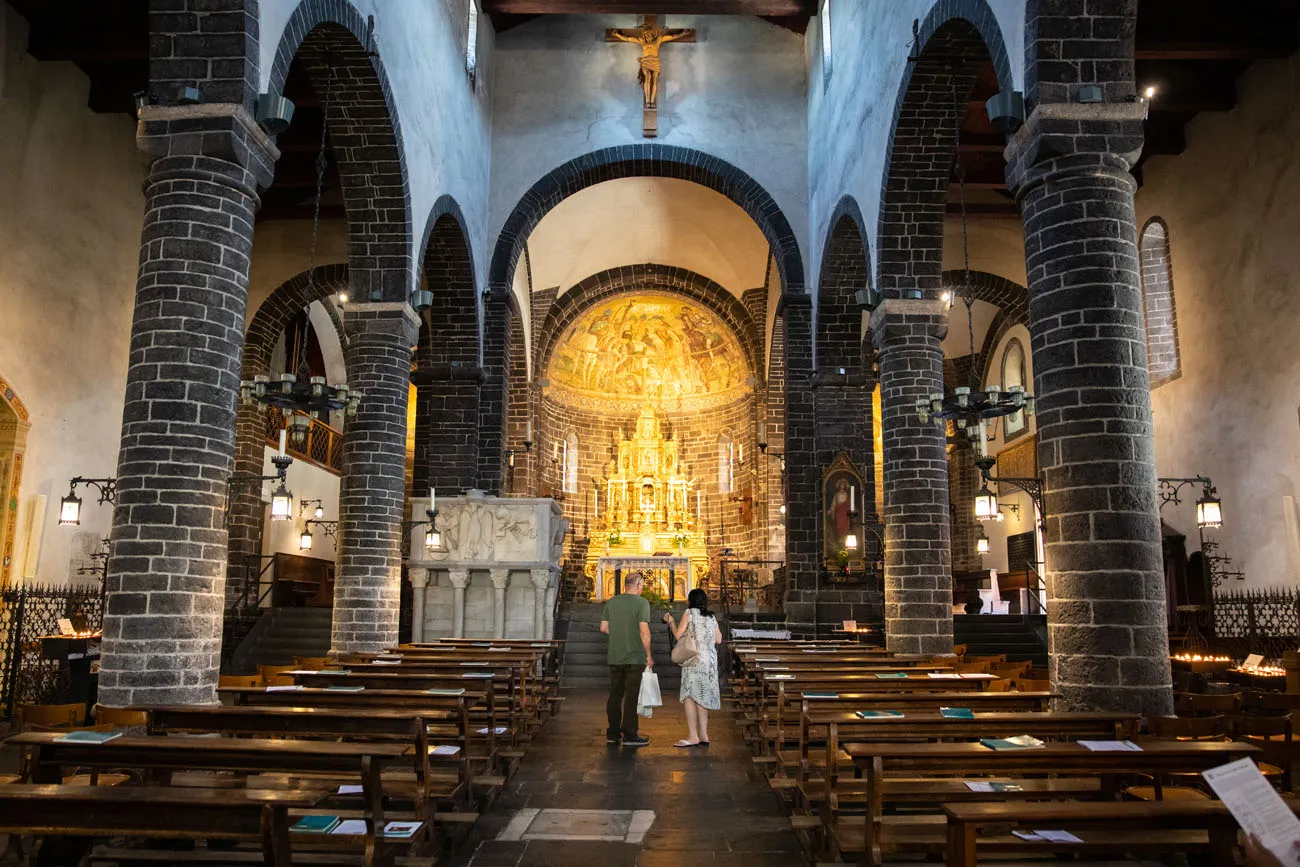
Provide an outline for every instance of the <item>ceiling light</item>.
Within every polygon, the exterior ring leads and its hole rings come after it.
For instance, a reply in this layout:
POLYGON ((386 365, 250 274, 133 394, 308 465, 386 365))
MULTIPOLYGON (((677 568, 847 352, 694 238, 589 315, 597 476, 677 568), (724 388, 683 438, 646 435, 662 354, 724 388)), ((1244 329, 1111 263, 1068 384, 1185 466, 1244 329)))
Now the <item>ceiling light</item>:
POLYGON ((1153 99, 1157 92, 1157 88, 1154 86, 1147 86, 1144 90, 1144 97, 1148 100, 1153 99))

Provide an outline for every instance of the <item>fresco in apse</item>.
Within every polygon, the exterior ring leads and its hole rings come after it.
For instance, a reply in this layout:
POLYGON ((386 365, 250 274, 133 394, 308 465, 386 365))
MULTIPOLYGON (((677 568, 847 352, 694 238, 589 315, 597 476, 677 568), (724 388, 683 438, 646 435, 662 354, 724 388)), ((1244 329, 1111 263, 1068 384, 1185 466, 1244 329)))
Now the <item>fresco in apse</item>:
POLYGON ((567 329, 552 352, 548 375, 557 393, 583 404, 596 405, 602 403, 719 404, 745 392, 748 372, 743 352, 732 331, 711 312, 678 296, 649 294, 623 296, 592 307, 567 329))

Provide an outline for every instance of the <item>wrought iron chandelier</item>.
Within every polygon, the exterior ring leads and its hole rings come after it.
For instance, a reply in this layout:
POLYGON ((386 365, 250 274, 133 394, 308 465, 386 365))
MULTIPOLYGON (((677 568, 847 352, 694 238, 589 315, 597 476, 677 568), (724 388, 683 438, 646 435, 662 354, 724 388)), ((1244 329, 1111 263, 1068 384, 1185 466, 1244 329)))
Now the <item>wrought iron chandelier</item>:
MULTIPOLYGON (((1004 390, 995 384, 980 388, 980 370, 975 353, 973 319, 974 290, 970 278, 970 270, 964 162, 958 147, 955 159, 955 173, 958 179, 963 249, 963 280, 958 292, 967 310, 970 357, 970 385, 955 388, 952 393, 938 392, 917 399, 916 409, 922 423, 933 421, 942 427, 951 421, 956 429, 982 441, 985 435, 985 422, 1022 412, 1028 417, 1034 413, 1034 397, 1018 385, 1004 390)), ((958 101, 955 83, 957 76, 953 76, 954 124, 954 141, 960 140, 963 103, 958 101)), ((951 308, 954 299, 951 293, 945 292, 943 298, 951 308)))
MULTIPOLYGON (((308 361, 307 331, 305 327, 299 341, 296 373, 284 372, 276 381, 265 375, 257 375, 251 380, 242 381, 240 387, 241 400, 247 405, 260 404, 281 409, 285 416, 290 444, 300 452, 306 448, 313 416, 319 417, 332 411, 345 410, 348 417, 355 417, 363 394, 344 383, 329 385, 324 377, 312 375, 308 361)), ((324 177, 329 163, 326 156, 327 126, 323 121, 320 144, 315 164, 316 182, 314 211, 307 284, 304 294, 304 318, 309 316, 311 303, 316 297, 314 278, 324 177)), ((328 117, 328 104, 322 107, 328 117)), ((329 94, 330 88, 326 87, 324 93, 329 94)))

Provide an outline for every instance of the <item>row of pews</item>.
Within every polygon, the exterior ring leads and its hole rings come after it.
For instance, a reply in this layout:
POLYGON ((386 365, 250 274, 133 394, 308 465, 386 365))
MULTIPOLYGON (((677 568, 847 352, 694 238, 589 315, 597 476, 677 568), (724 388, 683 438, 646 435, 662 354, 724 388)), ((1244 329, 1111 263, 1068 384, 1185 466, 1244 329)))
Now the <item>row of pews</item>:
POLYGON ((4 741, 22 754, 20 778, 0 786, 0 834, 10 834, 9 848, 81 846, 65 863, 112 864, 296 864, 426 865, 461 836, 503 787, 545 722, 560 710, 559 677, 564 651, 563 641, 447 640, 396 647, 384 652, 308 661, 254 678, 222 678, 219 705, 97 709, 97 722, 106 717, 135 725, 104 724, 76 728, 32 726, 4 741))
POLYGON ((1223 865, 1237 864, 1238 826, 1224 806, 1200 785, 1200 772, 1245 757, 1253 758, 1275 783, 1289 782, 1292 753, 1290 708, 1269 708, 1226 725, 1219 697, 1201 696, 1180 702, 1182 716, 1142 720, 1136 713, 1052 711, 1053 693, 1023 665, 1007 666, 999 658, 921 657, 841 642, 743 641, 732 643, 731 686, 743 732, 771 786, 786 805, 811 862, 844 861, 876 866, 897 855, 943 857, 951 867, 966 867, 988 858, 1069 856, 1146 858, 1184 852, 1223 865), (1028 735, 1042 744, 1020 749, 996 742, 1028 735))

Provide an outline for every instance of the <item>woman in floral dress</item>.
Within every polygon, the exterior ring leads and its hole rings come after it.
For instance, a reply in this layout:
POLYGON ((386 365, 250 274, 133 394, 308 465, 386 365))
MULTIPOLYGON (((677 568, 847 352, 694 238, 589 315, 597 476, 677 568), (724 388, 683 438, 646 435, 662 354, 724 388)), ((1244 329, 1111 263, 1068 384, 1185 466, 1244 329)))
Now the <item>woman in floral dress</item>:
POLYGON ((697 588, 688 594, 687 607, 681 623, 676 623, 670 613, 664 616, 676 640, 680 641, 689 628, 699 651, 695 659, 682 667, 679 698, 684 706, 688 725, 688 739, 676 741, 675 747, 708 746, 708 710, 720 710, 720 685, 718 671, 717 647, 723 640, 716 618, 708 609, 708 597, 704 590, 697 588))

